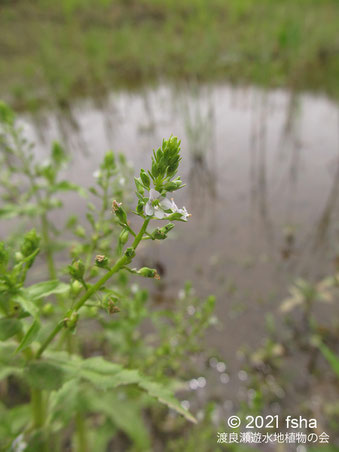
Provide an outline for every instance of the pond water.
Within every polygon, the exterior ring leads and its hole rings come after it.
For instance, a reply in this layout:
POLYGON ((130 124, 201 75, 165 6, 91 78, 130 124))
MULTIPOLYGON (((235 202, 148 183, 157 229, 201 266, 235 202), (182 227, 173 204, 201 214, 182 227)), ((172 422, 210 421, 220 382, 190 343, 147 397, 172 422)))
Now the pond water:
MULTIPOLYGON (((175 231, 176 241, 169 240, 142 247, 142 258, 145 263, 161 265, 164 273, 161 285, 154 289, 159 302, 170 302, 187 280, 191 280, 198 294, 215 294, 217 298, 216 314, 220 327, 210 331, 207 340, 236 372, 241 368, 234 351, 243 346, 254 348, 261 343, 266 334, 266 317, 268 313, 279 314, 279 306, 296 276, 313 280, 335 271, 339 262, 339 118, 337 105, 326 98, 278 90, 264 91, 254 88, 234 88, 228 85, 181 86, 161 86, 136 93, 114 92, 105 100, 78 101, 61 113, 41 112, 38 117, 22 116, 31 138, 37 142, 37 152, 42 156, 49 151, 51 141, 62 136, 73 156, 74 163, 69 172, 74 181, 91 185, 92 175, 107 149, 124 152, 136 169, 149 166, 151 149, 160 145, 162 138, 175 135, 182 139, 183 162, 182 179, 188 184, 177 196, 177 203, 185 205, 192 215, 188 223, 178 225, 175 231)), ((71 206, 75 214, 80 208, 75 201, 71 206)))

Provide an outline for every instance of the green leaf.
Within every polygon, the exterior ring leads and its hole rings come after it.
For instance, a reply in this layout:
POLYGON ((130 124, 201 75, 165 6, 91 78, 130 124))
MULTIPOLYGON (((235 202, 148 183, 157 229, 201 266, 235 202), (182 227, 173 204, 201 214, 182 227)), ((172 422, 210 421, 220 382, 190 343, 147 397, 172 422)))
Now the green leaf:
POLYGON ((39 315, 39 311, 37 307, 30 299, 26 298, 26 291, 21 291, 21 293, 17 295, 16 294, 12 301, 19 303, 23 309, 36 319, 38 319, 39 315))
POLYGON ((105 397, 98 397, 97 393, 85 392, 90 405, 91 410, 96 411, 104 415, 112 421, 115 426, 116 426, 131 438, 138 450, 143 451, 150 450, 150 442, 149 433, 144 423, 141 413, 140 400, 130 400, 127 398, 119 399, 115 393, 106 394, 105 397))
POLYGON ((40 329, 40 323, 38 320, 34 320, 32 324, 24 336, 19 345, 16 351, 17 352, 18 352, 25 349, 26 348, 33 342, 37 335, 40 329))
POLYGON ((27 204, 23 205, 11 204, 9 203, 4 205, 0 208, 0 218, 5 219, 9 219, 17 216, 24 215, 32 216, 37 215, 42 210, 34 204, 25 203, 27 204))
POLYGON ((17 319, 13 318, 1 318, 0 321, 0 341, 4 341, 21 331, 22 327, 22 326, 21 322, 17 319))
POLYGON ((54 184, 51 190, 52 192, 63 191, 77 191, 81 196, 86 197, 87 197, 87 195, 86 190, 76 184, 73 183, 66 180, 58 182, 59 183, 54 184))
MULTIPOLYGON (((6 435, 8 439, 12 444, 13 439, 25 430, 25 428, 30 421, 31 417, 31 407, 29 403, 15 406, 12 408, 8 408, 1 404, 0 407, 0 416, 1 420, 0 429, 0 437, 1 439, 0 444, 3 445, 6 435)), ((10 449, 5 448, 0 450, 7 451, 13 451, 12 447, 8 448, 10 449)))
POLYGON ((79 371, 79 377, 90 382, 101 389, 112 389, 122 385, 138 383, 140 379, 140 376, 137 370, 124 369, 121 365, 109 362, 100 357, 86 359, 81 365, 79 371))
POLYGON ((151 396, 155 398, 160 402, 184 416, 188 420, 194 423, 197 422, 194 416, 190 412, 183 408, 177 399, 173 395, 171 391, 166 387, 158 383, 150 381, 144 378, 137 384, 143 389, 151 396))
POLYGON ((69 284, 62 283, 56 280, 52 280, 38 283, 31 286, 25 289, 25 291, 29 298, 33 301, 35 301, 45 297, 47 297, 53 294, 61 294, 66 293, 69 289, 69 284))
POLYGON ((9 341, 4 343, 0 343, 0 381, 10 375, 18 375, 22 373, 22 369, 24 364, 24 360, 22 356, 15 355, 16 343, 11 341, 9 341))
POLYGON ((23 370, 24 369, 19 368, 15 366, 9 366, 5 367, 2 367, 0 370, 0 380, 2 380, 6 378, 11 375, 21 375, 23 370))
POLYGON ((66 425, 74 417, 74 413, 77 408, 77 400, 79 388, 79 384, 76 379, 72 379, 68 381, 59 389, 50 394, 50 401, 51 423, 55 422, 59 420, 66 425))
POLYGON ((319 341, 318 346, 321 352, 326 359, 329 363, 332 369, 339 379, 339 357, 334 354, 326 345, 319 341))
POLYGON ((196 419, 186 410, 180 404, 169 389, 162 385, 151 381, 147 377, 140 375, 138 370, 124 368, 119 364, 113 363, 106 360, 101 357, 96 357, 82 360, 78 357, 68 357, 61 353, 47 352, 46 354, 52 357, 50 362, 56 362, 63 367, 64 370, 70 374, 69 376, 90 382, 97 388, 103 390, 113 389, 119 386, 131 384, 137 384, 143 390, 147 392, 150 396, 155 398, 160 402, 184 416, 188 420, 195 423, 196 419))
POLYGON ((31 386, 38 389, 47 390, 51 391, 59 389, 63 384, 65 380, 65 374, 62 368, 55 364, 50 363, 43 361, 37 361, 29 363, 25 371, 24 375, 31 386))

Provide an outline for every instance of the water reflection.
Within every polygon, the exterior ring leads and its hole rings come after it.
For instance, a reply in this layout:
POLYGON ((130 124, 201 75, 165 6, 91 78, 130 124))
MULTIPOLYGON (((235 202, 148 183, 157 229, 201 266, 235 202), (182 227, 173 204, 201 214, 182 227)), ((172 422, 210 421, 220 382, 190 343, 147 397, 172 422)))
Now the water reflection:
MULTIPOLYGON (((235 89, 226 85, 202 86, 196 85, 179 87, 162 86, 139 93, 115 92, 110 97, 63 106, 54 112, 42 112, 39 117, 23 117, 31 138, 38 141, 36 152, 42 157, 46 154, 51 141, 61 136, 72 154, 74 162, 67 175, 75 181, 90 186, 93 172, 107 149, 124 151, 137 168, 148 165, 150 152, 163 138, 173 134, 182 138, 184 179, 189 186, 178 193, 177 202, 186 206, 194 215, 189 223, 176 229, 181 241, 175 247, 170 240, 143 251, 142 262, 154 262, 163 267, 162 298, 170 299, 187 280, 191 280, 199 292, 216 294, 218 299, 217 314, 225 332, 215 331, 210 334, 209 340, 229 362, 235 361, 234 348, 250 342, 254 347, 265 333, 265 314, 276 309, 290 282, 297 276, 318 277, 333 269, 333 260, 338 237, 339 158, 338 151, 338 107, 326 99, 280 91, 261 91, 253 88, 235 89)), ((81 214, 75 198, 69 201, 68 208, 81 214)), ((224 372, 223 379, 228 382, 228 374, 224 372)))
POLYGON ((270 217, 270 208, 267 190, 267 151, 266 147, 267 135, 267 125, 269 110, 267 95, 265 91, 260 97, 258 101, 258 107, 254 109, 253 114, 250 147, 250 193, 252 217, 254 222, 256 214, 260 222, 258 227, 264 230, 267 241, 269 246, 274 246, 274 238, 272 220, 270 217))
POLYGON ((207 205, 212 206, 217 197, 217 172, 215 166, 215 132, 214 128, 215 124, 214 109, 212 102, 212 97, 208 91, 206 98, 201 99, 198 86, 193 86, 190 92, 191 96, 185 96, 182 105, 185 135, 187 140, 187 150, 189 157, 188 188, 189 186, 191 208, 193 212, 212 213, 210 208, 204 211, 201 207, 207 205))

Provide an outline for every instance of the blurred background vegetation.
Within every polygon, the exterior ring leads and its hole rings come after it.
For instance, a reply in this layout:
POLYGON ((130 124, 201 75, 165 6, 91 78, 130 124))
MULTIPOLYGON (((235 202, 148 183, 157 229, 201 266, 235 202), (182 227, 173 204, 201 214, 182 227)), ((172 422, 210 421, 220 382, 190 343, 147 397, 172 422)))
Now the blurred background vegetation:
POLYGON ((338 81, 339 65, 338 59, 339 47, 338 29, 339 15, 337 0, 227 0, 181 0, 64 0, 57 2, 46 0, 2 0, 0 20, 1 92, 18 107, 36 108, 43 103, 48 103, 50 96, 55 96, 60 103, 67 102, 69 96, 94 95, 118 86, 134 86, 164 78, 168 79, 227 80, 237 83, 254 83, 270 87, 285 86, 296 90, 304 89, 325 92, 334 98, 339 95, 338 81))

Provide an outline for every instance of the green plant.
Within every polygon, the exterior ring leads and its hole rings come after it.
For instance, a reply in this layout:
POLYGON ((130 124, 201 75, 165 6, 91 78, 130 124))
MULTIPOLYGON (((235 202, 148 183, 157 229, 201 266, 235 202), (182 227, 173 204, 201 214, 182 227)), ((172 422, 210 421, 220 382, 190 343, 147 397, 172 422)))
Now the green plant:
POLYGON ((122 155, 117 162, 112 152, 107 153, 96 177, 98 185, 87 190, 59 178, 67 155, 58 144, 54 144, 49 162, 42 164, 36 163, 33 152, 17 127, 13 113, 1 103, 1 133, 0 138, 2 165, 0 173, 4 203, 0 211, 0 216, 22 225, 8 240, 0 243, 0 389, 4 396, 0 407, 1 417, 7 420, 0 426, 0 446, 6 450, 60 451, 70 440, 75 450, 83 452, 91 449, 102 450, 121 432, 129 437, 135 450, 147 450, 151 448, 149 435, 141 414, 148 406, 152 413, 154 398, 192 422, 196 419, 172 396, 179 383, 173 376, 189 353, 197 353, 197 339, 210 323, 215 300, 210 297, 204 301, 192 296, 190 285, 186 289, 184 296, 178 303, 178 313, 149 313, 146 306, 147 292, 130 284, 129 279, 139 277, 159 279, 158 270, 146 267, 136 268, 131 266, 141 241, 165 240, 176 221, 187 221, 189 215, 184 207, 179 209, 169 195, 184 186, 177 174, 180 161, 180 142, 174 137, 164 141, 159 149, 153 153, 150 171, 142 170, 135 180, 137 203, 133 213, 142 221, 138 230, 131 226, 125 206, 113 199, 112 212, 108 213, 112 194, 128 198, 117 181, 125 170, 125 176, 130 174, 122 155), (83 228, 76 217, 71 217, 66 225, 74 234, 74 240, 64 240, 61 236, 64 231, 55 228, 49 216, 53 209, 63 204, 56 196, 71 189, 86 198, 93 195, 100 203, 88 203, 87 220, 90 230, 83 228), (159 339, 151 344, 139 336, 142 320, 148 317, 159 327, 159 339), (67 265, 60 263, 57 252, 69 249, 73 261, 67 265), (180 337, 181 343, 168 349, 166 334, 180 337), (196 315, 186 316, 187 303, 196 305, 196 315), (33 221, 37 226, 24 234, 20 231, 33 221), (164 226, 150 229, 152 220, 165 222, 164 226), (186 345, 180 335, 188 332, 193 337, 186 345), (17 402, 13 404, 10 394, 16 388, 17 402), (42 278, 44 262, 48 264, 46 279, 42 278), (34 274, 34 267, 41 270, 34 274))

